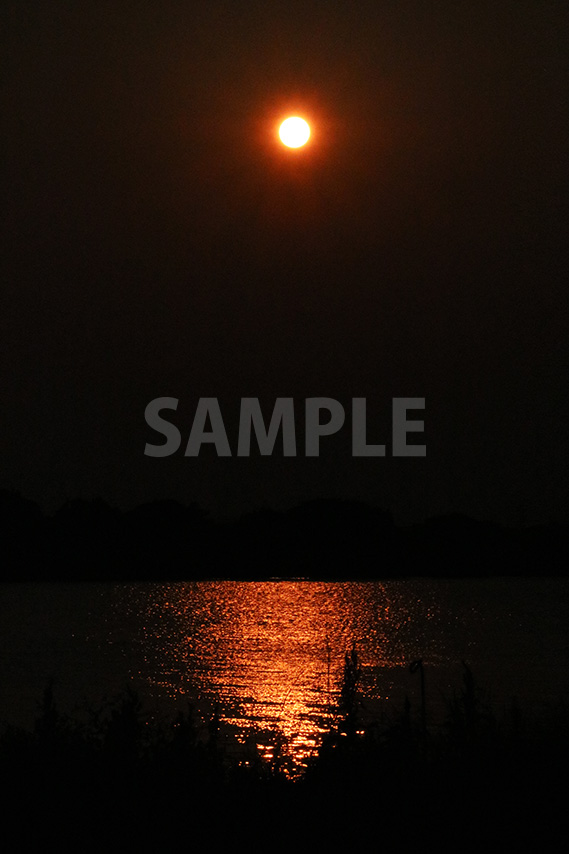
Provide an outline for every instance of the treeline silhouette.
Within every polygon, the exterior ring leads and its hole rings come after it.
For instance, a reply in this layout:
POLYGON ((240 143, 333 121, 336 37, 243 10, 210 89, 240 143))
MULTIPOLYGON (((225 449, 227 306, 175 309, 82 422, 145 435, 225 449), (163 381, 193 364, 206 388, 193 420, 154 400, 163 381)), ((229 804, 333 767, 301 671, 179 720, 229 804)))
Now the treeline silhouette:
POLYGON ((359 501, 322 499, 307 501, 286 511, 260 509, 230 521, 215 520, 197 503, 183 504, 173 500, 156 500, 122 512, 100 499, 67 501, 52 515, 45 515, 37 504, 13 491, 0 490, 0 540, 2 581, 46 580, 112 580, 121 581, 235 579, 247 580, 290 577, 328 580, 415 577, 458 577, 566 575, 569 565, 569 526, 558 524, 513 528, 456 514, 434 517, 414 526, 396 526, 390 513, 359 501))
POLYGON ((239 842, 249 844, 249 850, 288 850, 292 844, 307 850, 354 850, 373 841, 375 849, 405 850, 408 845, 437 850, 477 850, 491 838, 493 850, 524 850, 530 840, 542 847, 563 837, 568 789, 569 732, 566 708, 544 721, 530 721, 516 705, 500 719, 484 704, 471 672, 464 663, 464 684, 447 702, 447 716, 438 727, 425 728, 423 718, 408 700, 386 721, 361 726, 357 658, 346 655, 344 682, 338 694, 335 714, 319 749, 300 780, 286 775, 282 754, 277 749, 268 761, 254 750, 234 755, 220 737, 218 712, 201 727, 191 706, 169 723, 146 719, 140 698, 131 690, 95 709, 81 721, 59 712, 51 685, 47 686, 33 731, 6 727, 0 736, 0 768, 4 833, 15 824, 19 851, 28 846, 68 844, 76 850, 163 850, 182 841, 193 850, 239 842))

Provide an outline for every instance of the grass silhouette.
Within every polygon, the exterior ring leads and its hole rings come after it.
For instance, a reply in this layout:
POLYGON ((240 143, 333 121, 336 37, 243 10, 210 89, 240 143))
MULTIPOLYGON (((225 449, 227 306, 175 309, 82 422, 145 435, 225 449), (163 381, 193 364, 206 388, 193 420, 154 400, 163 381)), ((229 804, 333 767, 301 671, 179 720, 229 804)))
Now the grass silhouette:
POLYGON ((569 757, 569 719, 563 706, 546 721, 528 721, 516 705, 501 722, 482 701, 472 671, 463 663, 463 685, 447 702, 446 720, 425 732, 422 709, 413 709, 408 699, 392 720, 363 727, 359 718, 359 669, 356 649, 345 656, 345 669, 333 726, 300 781, 286 778, 282 753, 276 750, 270 763, 254 755, 246 765, 223 747, 219 737, 220 711, 215 709, 204 734, 198 727, 192 706, 168 723, 146 722, 141 698, 130 690, 96 710, 82 723, 58 712, 52 684, 47 684, 33 731, 6 726, 0 738, 0 766, 4 783, 3 812, 23 843, 92 846, 156 850, 175 841, 180 833, 195 844, 234 844, 238 837, 251 846, 285 847, 300 837, 308 844, 337 850, 363 842, 370 833, 382 844, 423 844, 432 837, 438 848, 479 845, 489 838, 507 840, 508 850, 532 837, 542 844, 561 830, 567 793, 565 771, 569 757))

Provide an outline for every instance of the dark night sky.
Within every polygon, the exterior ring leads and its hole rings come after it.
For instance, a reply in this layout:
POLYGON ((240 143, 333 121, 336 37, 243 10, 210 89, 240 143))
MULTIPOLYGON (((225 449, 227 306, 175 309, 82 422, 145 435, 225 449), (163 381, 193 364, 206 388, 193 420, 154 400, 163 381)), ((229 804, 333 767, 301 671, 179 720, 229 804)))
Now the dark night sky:
POLYGON ((266 505, 278 508, 315 496, 361 498, 391 510, 400 522, 452 510, 506 522, 568 520, 567 182, 569 14, 562 2, 271 2, 8 2, 1 10, 2 223, 0 488, 11 487, 50 510, 66 498, 100 496, 122 508, 163 496, 197 501, 213 512, 230 513, 266 505), (240 397, 259 397, 269 415, 276 397, 294 397, 301 417, 304 397, 335 397, 350 411, 351 397, 368 398, 368 441, 388 443, 391 398, 424 396, 427 458, 352 459, 349 426, 323 441, 319 459, 261 457, 218 459, 210 446, 198 457, 145 458, 144 443, 160 441, 143 420, 147 402, 163 395, 181 399, 174 419, 186 441, 199 397, 218 397, 234 452, 240 397), (287 152, 274 140, 277 121, 297 112, 311 120, 314 140, 303 152, 287 152))

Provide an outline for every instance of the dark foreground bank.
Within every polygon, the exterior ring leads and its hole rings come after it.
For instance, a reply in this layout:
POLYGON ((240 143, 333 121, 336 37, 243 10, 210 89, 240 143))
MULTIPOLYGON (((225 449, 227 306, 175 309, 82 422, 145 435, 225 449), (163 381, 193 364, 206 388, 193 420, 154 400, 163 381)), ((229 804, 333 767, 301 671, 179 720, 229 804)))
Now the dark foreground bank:
POLYGON ((18 851, 30 846, 87 851, 160 851, 180 847, 195 851, 244 844, 251 850, 399 850, 480 850, 480 846, 511 852, 532 843, 542 850, 564 836, 569 752, 569 716, 561 705, 547 721, 528 721, 517 707, 501 722, 480 703, 472 675, 465 665, 463 682, 447 705, 447 717, 437 729, 427 728, 419 710, 406 705, 390 722, 359 729, 355 662, 348 658, 335 721, 318 754, 301 779, 289 780, 278 750, 269 764, 253 754, 236 758, 221 747, 217 715, 210 720, 204 738, 190 711, 167 725, 147 724, 139 698, 129 692, 81 723, 59 714, 49 685, 33 732, 5 728, 0 743, 4 831, 17 833, 18 851))

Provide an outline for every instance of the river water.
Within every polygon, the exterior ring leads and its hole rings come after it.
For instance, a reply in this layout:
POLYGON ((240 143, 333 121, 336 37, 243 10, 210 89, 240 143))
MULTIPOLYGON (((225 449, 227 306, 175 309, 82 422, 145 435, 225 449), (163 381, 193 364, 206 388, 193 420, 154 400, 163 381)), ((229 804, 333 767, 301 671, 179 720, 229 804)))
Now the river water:
POLYGON ((444 720, 445 700, 462 685, 462 660, 469 665, 481 690, 498 715, 505 714, 514 696, 523 710, 538 716, 569 696, 569 582, 561 579, 423 580, 327 583, 300 581, 121 584, 13 584, 0 587, 0 721, 31 727, 45 683, 53 677, 56 702, 63 711, 80 715, 89 703, 96 705, 130 686, 141 694, 147 718, 169 718, 192 702, 204 730, 217 705, 224 739, 236 748, 255 745, 261 754, 270 758, 278 740, 293 769, 301 769, 326 730, 342 678, 345 654, 355 645, 361 670, 360 695, 362 723, 388 721, 400 711, 407 694, 417 715, 420 701, 419 675, 408 670, 414 660, 423 659, 429 726, 444 720))

